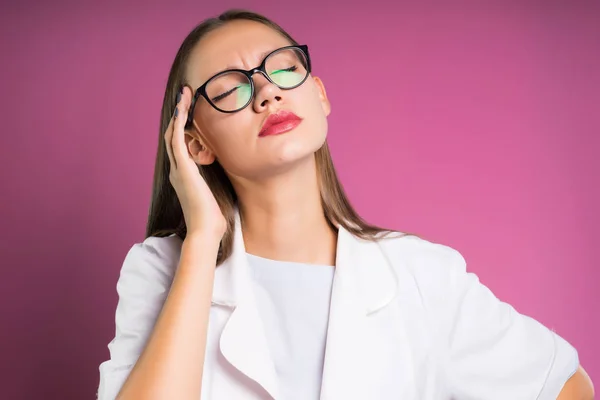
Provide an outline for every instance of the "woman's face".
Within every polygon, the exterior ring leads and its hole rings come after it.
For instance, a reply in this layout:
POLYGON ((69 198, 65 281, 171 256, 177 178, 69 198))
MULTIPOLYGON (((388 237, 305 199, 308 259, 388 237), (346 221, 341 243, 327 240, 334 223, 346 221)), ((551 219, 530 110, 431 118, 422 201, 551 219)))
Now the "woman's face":
MULTIPOLYGON (((330 108, 322 82, 318 78, 309 76, 303 84, 293 89, 284 90, 271 83, 259 72, 253 75, 255 87, 254 97, 246 109, 233 113, 223 113, 212 107, 204 98, 200 96, 194 110, 195 129, 188 131, 188 148, 198 163, 209 164, 216 158, 230 175, 254 180, 278 173, 312 156, 324 143, 327 131, 327 118, 330 108), (292 112, 302 119, 294 129, 278 135, 258 136, 268 116, 281 110, 292 112)), ((281 34, 265 25, 252 21, 239 20, 230 22, 206 35, 193 50, 186 72, 187 81, 194 91, 215 74, 221 71, 234 68, 248 70, 261 64, 266 53, 291 44, 281 34)))

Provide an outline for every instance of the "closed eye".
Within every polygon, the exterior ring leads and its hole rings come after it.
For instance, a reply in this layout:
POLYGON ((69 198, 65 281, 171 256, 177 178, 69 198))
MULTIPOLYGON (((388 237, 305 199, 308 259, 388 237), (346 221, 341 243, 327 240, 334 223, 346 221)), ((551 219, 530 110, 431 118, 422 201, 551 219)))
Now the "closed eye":
POLYGON ((296 70, 297 70, 297 66, 293 66, 285 69, 276 70, 270 73, 272 74, 272 75, 283 72, 292 72, 296 70))
POLYGON ((211 99, 213 102, 217 102, 223 99, 228 96, 241 87, 241 85, 239 85, 211 99))

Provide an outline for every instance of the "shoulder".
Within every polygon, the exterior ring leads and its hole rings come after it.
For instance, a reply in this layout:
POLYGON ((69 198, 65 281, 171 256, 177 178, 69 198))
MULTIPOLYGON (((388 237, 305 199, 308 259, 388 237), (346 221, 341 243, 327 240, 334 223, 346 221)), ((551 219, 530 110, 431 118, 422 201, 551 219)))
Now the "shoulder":
POLYGON ((466 261, 462 255, 458 250, 447 245, 426 240, 414 235, 399 233, 394 233, 384 238, 381 238, 378 242, 386 256, 394 267, 402 266, 409 269, 412 273, 416 273, 424 275, 430 274, 441 275, 464 272, 466 271, 466 261))
POLYGON ((164 237, 148 237, 144 241, 134 244, 129 250, 126 256, 121 269, 118 286, 129 285, 133 282, 138 282, 142 281, 152 284, 157 284, 161 286, 169 285, 176 270, 180 255, 182 242, 180 238, 175 235, 164 237))
POLYGON ((142 260, 151 260, 160 259, 166 261, 178 258, 181 250, 182 240, 174 234, 166 237, 149 237, 139 243, 135 243, 130 249, 126 258, 133 261, 142 260))
POLYGON ((418 301, 431 311, 438 311, 443 313, 450 305, 451 299, 457 297, 467 281, 477 277, 466 272, 466 264, 465 260, 459 251, 447 245, 426 240, 413 235, 404 235, 400 233, 391 235, 378 241, 384 255, 396 276, 400 291, 406 295, 410 295, 413 300, 418 301))

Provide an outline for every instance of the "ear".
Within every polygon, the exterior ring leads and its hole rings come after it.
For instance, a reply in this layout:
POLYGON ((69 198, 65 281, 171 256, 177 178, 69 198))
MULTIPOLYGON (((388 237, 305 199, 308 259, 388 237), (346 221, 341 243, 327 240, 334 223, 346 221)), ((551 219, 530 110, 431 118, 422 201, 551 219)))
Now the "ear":
POLYGON ((319 94, 319 99, 320 99, 325 116, 329 115, 331 111, 331 107, 329 99, 327 97, 326 91, 323 83, 321 79, 317 77, 313 77, 313 79, 318 90, 319 94))
POLYGON ((215 156, 214 154, 205 143, 207 142, 203 138, 200 130, 194 121, 194 126, 191 130, 185 129, 185 142, 189 153, 192 158, 196 164, 203 165, 208 165, 212 164, 215 160, 215 156))

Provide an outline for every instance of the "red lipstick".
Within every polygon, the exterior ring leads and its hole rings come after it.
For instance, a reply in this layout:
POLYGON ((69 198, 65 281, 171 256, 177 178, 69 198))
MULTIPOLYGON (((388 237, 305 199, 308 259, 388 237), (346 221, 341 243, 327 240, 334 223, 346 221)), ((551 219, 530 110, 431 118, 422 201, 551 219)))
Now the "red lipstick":
POLYGON ((292 130, 301 123, 302 119, 292 112, 284 110, 281 110, 276 113, 269 115, 265 121, 259 133, 259 137, 281 134, 292 130))

